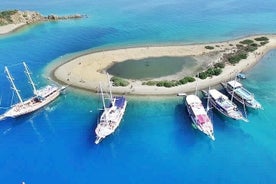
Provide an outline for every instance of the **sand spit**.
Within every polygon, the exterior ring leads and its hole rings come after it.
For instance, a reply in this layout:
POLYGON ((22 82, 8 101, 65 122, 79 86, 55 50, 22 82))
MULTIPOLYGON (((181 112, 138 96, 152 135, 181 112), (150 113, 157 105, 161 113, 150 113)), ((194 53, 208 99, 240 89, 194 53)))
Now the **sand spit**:
MULTIPOLYGON (((75 58, 53 69, 52 72, 53 77, 60 82, 65 83, 72 86, 86 89, 96 91, 100 82, 106 83, 107 79, 105 72, 105 69, 112 65, 115 62, 121 62, 132 59, 137 60, 150 57, 158 57, 169 56, 173 57, 192 56, 196 58, 204 58, 204 56, 212 55, 212 53, 216 53, 210 63, 220 62, 220 56, 224 53, 228 53, 232 52, 236 49, 236 45, 241 41, 247 39, 252 39, 263 36, 269 38, 269 43, 263 46, 259 47, 256 51, 249 53, 247 59, 241 60, 238 64, 232 65, 229 64, 225 66, 222 73, 218 76, 214 76, 203 80, 197 78, 198 89, 205 89, 211 86, 217 85, 221 82, 234 78, 236 74, 242 71, 244 72, 252 67, 270 50, 276 47, 276 35, 259 35, 257 36, 252 36, 230 41, 206 44, 199 44, 176 46, 157 46, 147 47, 127 48, 123 49, 94 52, 75 58), (215 47, 211 50, 205 48, 206 45, 215 47)), ((188 93, 194 91, 196 87, 196 82, 188 83, 187 84, 169 88, 153 86, 142 85, 143 81, 137 80, 129 80, 130 84, 126 87, 112 87, 113 92, 119 94, 142 95, 174 95, 181 92, 186 92, 188 93)), ((170 79, 179 79, 181 72, 174 75, 169 76, 170 79)))

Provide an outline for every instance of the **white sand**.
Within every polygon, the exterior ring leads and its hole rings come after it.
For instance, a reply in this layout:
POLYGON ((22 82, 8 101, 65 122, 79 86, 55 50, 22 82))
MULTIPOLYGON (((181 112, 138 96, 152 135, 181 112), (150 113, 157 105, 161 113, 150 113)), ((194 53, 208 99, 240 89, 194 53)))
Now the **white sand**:
MULTIPOLYGON (((253 36, 231 41, 217 43, 193 45, 173 46, 148 47, 130 48, 97 52, 92 53, 78 57, 60 66, 54 70, 54 77, 61 81, 70 85, 91 90, 96 91, 100 82, 107 83, 107 78, 104 70, 115 62, 120 62, 131 59, 141 59, 151 57, 176 56, 194 56, 205 55, 214 51, 227 52, 231 52, 240 41, 246 39, 253 39, 257 37, 264 36, 269 37, 269 43, 264 46, 260 47, 252 53, 250 53, 247 59, 241 61, 234 66, 227 64, 222 73, 218 76, 214 76, 205 80, 197 79, 198 83, 198 89, 204 89, 235 77, 238 72, 245 71, 252 67, 262 58, 265 53, 274 48, 276 48, 276 35, 259 35, 257 36, 253 36), (205 49, 206 45, 214 46, 214 50, 205 49), (234 46, 230 46, 231 43, 234 46), (219 45, 219 47, 215 46, 219 45)), ((136 80, 129 80, 130 85, 126 87, 113 87, 112 89, 113 93, 140 95, 174 95, 181 92, 191 92, 195 90, 196 82, 186 84, 170 88, 142 85, 142 81, 136 80)), ((176 78, 180 76, 175 75, 176 78)))
POLYGON ((11 32, 27 24, 25 23, 20 23, 18 24, 7 24, 9 25, 0 26, 0 36, 2 34, 6 34, 11 32))

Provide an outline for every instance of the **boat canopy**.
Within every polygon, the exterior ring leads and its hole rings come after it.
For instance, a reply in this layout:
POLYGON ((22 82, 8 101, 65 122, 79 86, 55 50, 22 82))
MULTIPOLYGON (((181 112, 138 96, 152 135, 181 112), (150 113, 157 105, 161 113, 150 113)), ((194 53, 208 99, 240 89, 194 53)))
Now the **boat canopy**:
POLYGON ((210 96, 216 100, 222 97, 222 98, 227 99, 227 97, 223 94, 222 93, 215 89, 213 89, 209 90, 209 92, 210 96))
POLYGON ((116 98, 115 105, 115 106, 119 108, 123 108, 126 100, 126 98, 122 96, 118 96, 120 97, 114 97, 116 98))
POLYGON ((198 121, 200 124, 203 124, 210 121, 209 117, 205 114, 199 114, 201 115, 197 115, 198 121))
POLYGON ((242 84, 236 81, 237 80, 233 80, 226 83, 234 89, 237 88, 242 87, 242 84))
POLYGON ((190 105, 196 103, 201 104, 202 103, 198 96, 194 95, 188 95, 186 98, 187 105, 188 104, 190 105))

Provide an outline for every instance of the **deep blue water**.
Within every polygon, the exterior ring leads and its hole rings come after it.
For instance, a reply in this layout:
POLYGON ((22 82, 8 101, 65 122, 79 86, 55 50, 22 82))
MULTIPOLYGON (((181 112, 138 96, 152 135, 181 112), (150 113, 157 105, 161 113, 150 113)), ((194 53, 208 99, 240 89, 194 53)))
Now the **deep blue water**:
MULTIPOLYGON (((177 97, 158 98, 150 97, 128 97, 128 107, 122 123, 115 133, 107 138, 100 145, 94 145, 96 121, 101 103, 95 94, 78 90, 68 89, 66 94, 44 109, 33 114, 21 118, 2 121, 0 125, 0 183, 7 183, 67 183, 154 183, 275 183, 276 155, 276 125, 274 120, 276 116, 276 81, 273 75, 276 64, 276 51, 270 51, 247 75, 244 85, 255 94, 256 98, 263 104, 265 110, 248 112, 249 123, 233 121, 223 117, 214 112, 212 114, 214 125, 216 141, 212 142, 198 131, 193 129, 181 99, 177 97)), ((0 9, 23 9, 37 10, 45 14, 55 13, 62 15, 76 13, 88 14, 88 19, 41 23, 25 28, 7 36, 0 36, 0 70, 4 71, 4 66, 8 65, 24 98, 28 97, 31 91, 19 62, 26 61, 34 74, 33 78, 40 85, 48 83, 47 76, 44 72, 46 66, 54 60, 70 53, 88 49, 107 49, 117 47, 143 45, 193 43, 227 40, 251 34, 276 32, 276 2, 272 0, 265 1, 257 0, 246 1, 228 0, 216 0, 212 1, 200 0, 189 1, 185 0, 154 0, 148 1, 116 0, 112 1, 72 0, 50 0, 46 2, 41 0, 1 0, 0 9)), ((0 78, 1 107, 10 104, 11 94, 9 84, 3 72, 0 78)))

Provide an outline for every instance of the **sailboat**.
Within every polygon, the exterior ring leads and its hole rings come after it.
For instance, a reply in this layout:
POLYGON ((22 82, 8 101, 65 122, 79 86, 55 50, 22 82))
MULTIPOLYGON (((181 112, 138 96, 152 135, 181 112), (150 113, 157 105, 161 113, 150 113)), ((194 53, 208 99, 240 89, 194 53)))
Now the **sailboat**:
POLYGON ((113 96, 111 90, 111 86, 110 81, 108 75, 109 89, 109 95, 108 99, 109 103, 106 105, 104 94, 102 89, 101 82, 100 85, 100 89, 103 106, 103 112, 100 117, 97 126, 95 130, 96 136, 95 144, 97 144, 103 139, 107 136, 113 133, 119 125, 125 112, 127 104, 127 99, 123 96, 113 96))
POLYGON ((231 98, 233 98, 235 99, 242 104, 248 107, 255 109, 261 109, 262 107, 260 103, 254 98, 254 94, 245 89, 242 84, 235 80, 231 80, 233 81, 229 81, 225 84, 226 83, 221 83, 221 84, 225 89, 230 96, 231 94, 231 98))
POLYGON ((213 140, 215 140, 213 128, 213 125, 206 111, 203 106, 201 101, 198 96, 194 95, 190 95, 186 96, 186 102, 187 110, 191 119, 192 119, 193 125, 196 128, 205 134, 213 140))
POLYGON ((217 90, 215 89, 209 89, 208 91, 202 90, 203 95, 208 96, 210 100, 210 104, 221 113, 227 117, 237 120, 242 120, 247 122, 248 121, 245 117, 244 119, 242 112, 238 109, 237 105, 233 102, 226 96, 217 90))
POLYGON ((25 70, 25 72, 28 78, 29 82, 32 86, 33 92, 33 96, 27 100, 23 100, 14 82, 14 79, 9 71, 7 66, 5 66, 5 71, 9 80, 11 84, 11 88, 13 89, 17 96, 19 101, 18 103, 12 105, 10 109, 0 116, 0 119, 10 118, 14 118, 27 114, 31 113, 45 106, 57 98, 60 94, 65 88, 66 87, 58 87, 54 85, 48 85, 43 87, 39 89, 36 89, 35 85, 31 77, 31 73, 28 67, 24 61, 23 63, 25 70))
POLYGON ((192 122, 193 127, 199 130, 205 134, 210 138, 213 140, 215 140, 213 128, 213 125, 207 113, 209 109, 208 105, 210 105, 207 102, 207 112, 205 109, 203 105, 202 106, 202 102, 200 99, 196 94, 197 94, 197 83, 196 85, 196 90, 194 96, 193 94, 189 95, 186 96, 186 104, 187 110, 191 119, 193 123, 192 122))

